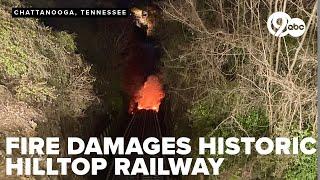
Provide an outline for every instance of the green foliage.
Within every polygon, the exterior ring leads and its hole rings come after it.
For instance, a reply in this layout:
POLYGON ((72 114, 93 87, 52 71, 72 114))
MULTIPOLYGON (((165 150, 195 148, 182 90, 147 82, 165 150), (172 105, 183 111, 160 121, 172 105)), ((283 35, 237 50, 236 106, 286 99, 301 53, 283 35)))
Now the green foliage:
POLYGON ((57 95, 55 87, 51 87, 49 86, 45 83, 38 83, 36 84, 21 84, 15 88, 17 98, 26 102, 28 102, 31 104, 34 102, 51 102, 51 101, 56 99, 57 97, 57 95), (30 97, 32 97, 35 99, 30 99, 30 97))
POLYGON ((51 108, 52 105, 56 107, 55 111, 60 112, 69 116, 78 116, 87 108, 94 97, 92 93, 92 83, 94 79, 90 74, 90 67, 85 64, 79 55, 75 54, 76 46, 74 39, 75 36, 64 32, 55 32, 48 28, 43 26, 36 19, 17 19, 11 18, 7 4, 12 1, 0 2, 0 83, 6 86, 15 96, 19 100, 26 102, 31 105, 42 109, 51 108))
MULTIPOLYGON (((221 123, 218 128, 214 129, 208 136, 213 137, 222 137, 226 138, 231 137, 245 137, 249 136, 258 138, 266 135, 268 131, 269 122, 265 111, 259 108, 258 108, 247 111, 248 112, 238 116, 233 119, 228 119, 230 120, 221 123)), ((252 154, 253 155, 245 155, 244 152, 241 152, 237 155, 232 156, 230 155, 224 155, 225 161, 221 168, 221 172, 230 171, 231 168, 233 172, 229 174, 232 175, 232 178, 239 179, 242 175, 243 171, 245 170, 244 166, 250 166, 250 161, 255 158, 256 155, 252 154)))
POLYGON ((188 112, 191 123, 192 128, 196 129, 197 135, 198 136, 206 136, 211 132, 212 128, 216 127, 223 119, 227 118, 227 114, 229 109, 228 106, 227 102, 226 102, 221 98, 222 94, 215 94, 217 95, 211 97, 211 99, 206 99, 197 103, 196 103, 190 108, 188 112))
POLYGON ((75 42, 74 43, 74 38, 75 36, 62 31, 63 32, 58 32, 54 35, 57 37, 57 42, 68 51, 70 52, 74 52, 77 48, 75 42))
POLYGON ((245 131, 249 134, 248 135, 256 137, 260 137, 266 135, 268 130, 269 124, 269 122, 265 111, 260 109, 255 110, 249 111, 249 113, 245 115, 236 118, 245 131))
MULTIPOLYGON (((214 111, 214 106, 212 106, 206 103, 198 103, 200 104, 196 104, 190 111, 191 116, 195 123, 204 123, 204 126, 210 126, 211 123, 214 118, 214 113, 211 112, 214 111)), ((197 124, 196 124, 194 125, 199 125, 197 124)))
MULTIPOLYGON (((291 180, 315 180, 317 177, 317 153, 311 155, 307 155, 302 153, 300 153, 293 159, 289 165, 290 165, 287 169, 285 176, 286 179, 291 180)), ((312 137, 312 132, 311 130, 299 131, 297 130, 293 132, 293 135, 298 137, 301 139, 307 137, 312 137)), ((308 144, 307 148, 309 149, 312 148, 316 148, 316 145, 314 145, 308 144)))
POLYGON ((8 76, 13 77, 19 77, 25 73, 27 69, 26 65, 22 62, 17 61, 13 61, 7 57, 3 56, 5 55, 0 54, 0 59, 2 60, 3 66, 3 71, 5 71, 6 72, 8 76))
MULTIPOLYGON (((233 173, 229 173, 233 179, 241 178, 243 171, 246 171, 246 168, 252 167, 251 178, 267 179, 274 178, 285 178, 289 180, 296 180, 300 179, 307 180, 311 180, 316 179, 317 159, 316 154, 310 155, 300 154, 296 156, 281 157, 276 155, 270 155, 262 157, 253 154, 248 156, 241 153, 236 156, 222 156, 226 159, 221 168, 221 172, 230 171, 230 168, 233 173)), ((209 137, 240 137, 247 136, 259 138, 268 135, 269 122, 265 111, 259 108, 253 109, 244 114, 237 117, 221 123, 218 128, 214 129, 211 133, 205 135, 209 137)), ((214 118, 213 112, 214 106, 199 104, 192 109, 191 113, 198 124, 194 126, 199 129, 203 129, 207 132, 212 128, 213 124, 216 124, 217 119, 211 119, 214 118)), ((292 136, 297 136, 301 138, 312 136, 310 131, 302 131, 296 130, 292 132, 292 136)))
POLYGON ((0 4, 1 2, 1 4, 9 7, 16 6, 20 4, 19 0, 1 0, 0 4))
MULTIPOLYGON (((29 18, 12 18, 10 12, 12 6, 20 6, 19 2, 14 0, 0 0, 0 88, 0 112, 4 111, 0 116, 3 124, 0 124, 1 140, 8 136, 31 136, 48 137, 55 136, 60 137, 61 143, 64 144, 64 137, 73 135, 79 136, 84 123, 79 121, 93 101, 96 98, 92 91, 94 78, 90 74, 91 67, 85 64, 81 56, 75 53, 76 47, 74 36, 64 32, 55 32, 48 28, 43 26, 38 20, 29 18)), ((4 163, 0 158, 0 170, 3 171, 4 163)), ((6 179, 5 175, 0 175, 0 179, 6 179)), ((12 179, 20 179, 13 175, 12 179)), ((2 153, 5 147, 0 147, 2 153)), ((15 158, 20 156, 14 154, 15 158)), ((30 179, 35 179, 31 175, 30 179)))
POLYGON ((267 135, 268 132, 269 122, 267 117, 265 111, 259 108, 249 110, 246 114, 240 115, 234 118, 230 118, 225 121, 218 121, 220 122, 219 127, 213 130, 208 136, 225 137, 225 138, 232 137, 240 137, 247 136, 256 137, 258 138, 267 135))
MULTIPOLYGON (((193 105, 189 112, 189 120, 190 118, 192 123, 191 125, 195 132, 198 132, 197 136, 214 137, 222 137, 226 138, 231 137, 244 137, 249 136, 258 138, 267 135, 268 131, 269 123, 266 111, 261 108, 253 108, 244 113, 240 114, 235 117, 229 117, 227 112, 230 112, 231 103, 223 100, 222 95, 217 95, 216 97, 209 100, 205 99, 193 105), (212 99, 215 103, 209 103, 212 99)), ((250 162, 257 156, 253 154, 248 156, 241 152, 240 154, 232 156, 227 155, 223 155, 220 157, 226 158, 220 169, 222 173, 227 172, 230 174, 230 178, 237 179, 241 178, 245 166, 249 166, 250 162)), ((265 171, 270 172, 273 166, 269 166, 265 171)), ((240 97, 233 97, 228 100, 234 99, 238 99, 240 97)), ((210 177, 213 179, 220 179, 217 177, 210 177)), ((261 166, 261 168, 265 168, 267 166, 261 166)), ((274 166, 275 161, 271 162, 274 166)), ((215 155, 216 158, 220 156, 215 155)))
POLYGON ((316 153, 312 155, 308 155, 302 154, 298 155, 297 159, 294 159, 286 173, 285 178, 289 180, 315 180, 317 176, 317 155, 316 153))

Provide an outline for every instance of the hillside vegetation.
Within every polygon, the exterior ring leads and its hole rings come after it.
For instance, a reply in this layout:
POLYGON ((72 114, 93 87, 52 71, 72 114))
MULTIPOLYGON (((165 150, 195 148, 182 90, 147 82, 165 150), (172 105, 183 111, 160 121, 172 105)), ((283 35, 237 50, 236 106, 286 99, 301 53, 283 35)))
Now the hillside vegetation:
MULTIPOLYGON (((317 92, 316 88, 317 72, 317 47, 316 40, 317 30, 316 1, 305 1, 225 0, 220 1, 208 0, 201 1, 191 0, 181 0, 175 1, 167 0, 161 4, 164 13, 165 23, 176 30, 166 33, 164 66, 170 88, 169 93, 173 100, 173 114, 180 114, 174 117, 177 121, 177 135, 191 135, 195 139, 200 136, 214 136, 230 137, 250 136, 257 137, 267 136, 271 137, 316 136, 317 128, 316 120, 317 114, 316 106, 317 92), (275 11, 284 11, 292 17, 299 17, 305 21, 307 30, 303 36, 298 38, 287 37, 283 38, 276 38, 268 32, 266 22, 269 16, 275 11), (188 124, 189 130, 181 129, 188 124)), ((295 156, 273 156, 242 155, 231 157, 225 157, 229 160, 224 163, 222 175, 218 177, 209 177, 213 179, 316 179, 316 155, 310 156, 301 155, 295 156)))
MULTIPOLYGON (((42 137, 53 136, 58 136, 62 138, 62 147, 64 147, 64 138, 69 134, 76 135, 80 135, 80 122, 79 117, 82 117, 86 108, 91 105, 93 100, 96 98, 92 91, 92 83, 94 79, 89 73, 91 68, 86 64, 80 55, 75 53, 76 47, 74 40, 74 36, 65 32, 56 32, 42 25, 38 20, 32 19, 15 19, 11 18, 11 7, 19 5, 16 1, 1 1, 0 5, 0 117, 1 157, 5 154, 4 138, 8 136, 38 136, 42 137)), ((1 176, 5 175, 3 158, 1 158, 0 166, 1 176)))
MULTIPOLYGON (((162 0, 160 4, 164 21, 158 26, 156 35, 162 41, 164 56, 162 60, 164 77, 167 88, 166 95, 170 100, 172 107, 172 117, 175 121, 176 136, 190 136, 194 140, 201 136, 209 137, 216 136, 227 137, 236 136, 271 137, 316 136, 317 128, 316 91, 317 71, 317 44, 316 40, 317 30, 316 1, 288 0, 284 1, 250 0, 162 0), (285 11, 292 17, 302 18, 306 23, 307 31, 302 37, 296 38, 289 37, 277 38, 268 33, 266 22, 269 15, 276 11, 285 11)), ((91 70, 81 55, 77 54, 77 46, 74 40, 76 35, 61 31, 56 31, 44 26, 38 19, 12 19, 10 13, 11 7, 20 5, 18 0, 0 0, 0 156, 4 157, 5 151, 4 138, 8 136, 61 136, 61 146, 65 147, 64 137, 83 135, 82 128, 91 122, 84 121, 85 111, 98 99, 93 92, 94 79, 90 74, 91 70)), ((272 155, 264 156, 240 154, 226 158, 219 176, 204 177, 208 179, 302 179, 311 180, 316 178, 316 155, 280 156, 272 155)), ((118 77, 109 73, 113 84, 99 83, 107 80, 105 71, 108 64, 104 60, 106 55, 101 55, 105 47, 95 41, 105 41, 105 37, 117 39, 117 33, 94 37, 90 37, 90 41, 83 47, 86 51, 90 48, 92 55, 102 59, 97 66, 102 67, 97 86, 104 94, 111 85, 118 87, 118 77)), ((110 106, 120 112, 122 101, 118 88, 105 99, 110 106)), ((4 179, 5 164, 2 157, 0 161, 0 179, 4 179)), ((56 1, 40 1, 45 6, 56 1)), ((185 179, 204 179, 196 176, 185 179)), ((195 150, 197 142, 193 141, 192 145, 195 150)), ((86 33, 83 42, 88 42, 86 33)), ((192 156, 197 156, 196 151, 192 156)), ((111 60, 114 56, 108 56, 111 60)))

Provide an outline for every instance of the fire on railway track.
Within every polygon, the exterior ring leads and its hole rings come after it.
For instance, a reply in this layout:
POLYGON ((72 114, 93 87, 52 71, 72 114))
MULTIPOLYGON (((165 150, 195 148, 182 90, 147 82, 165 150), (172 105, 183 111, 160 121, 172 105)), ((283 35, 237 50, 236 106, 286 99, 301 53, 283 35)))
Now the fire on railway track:
POLYGON ((162 90, 162 85, 158 76, 152 75, 148 77, 146 82, 144 84, 138 91, 136 95, 134 97, 135 100, 133 101, 137 103, 137 109, 140 110, 144 109, 145 110, 153 110, 157 112, 159 111, 159 109, 161 102, 165 95, 163 89, 162 90))
MULTIPOLYGON (((169 126, 168 119, 166 116, 166 110, 161 110, 161 108, 166 109, 166 105, 160 105, 165 97, 165 93, 162 82, 162 75, 159 67, 160 55, 159 48, 152 32, 154 31, 155 23, 154 15, 155 9, 151 7, 146 7, 147 10, 143 10, 136 8, 132 8, 133 20, 133 31, 128 35, 130 40, 127 45, 127 52, 124 58, 126 63, 124 71, 124 80, 123 82, 124 90, 130 98, 128 110, 129 120, 122 136, 126 145, 131 137, 138 137, 140 142, 149 137, 161 138, 169 135, 169 126)), ((140 175, 131 177, 125 176, 115 176, 114 173, 114 160, 113 160, 109 170, 105 176, 107 180, 112 179, 172 179, 168 176, 142 176, 140 175)), ((130 155, 129 157, 125 156, 133 163, 138 158, 150 159, 151 158, 164 158, 160 155, 153 155, 155 156, 145 155, 141 156, 135 155, 130 155)), ((165 167, 167 163, 165 159, 165 167)))
POLYGON ((155 22, 155 16, 156 10, 151 6, 147 6, 145 10, 139 9, 135 7, 131 9, 133 15, 132 20, 133 32, 128 33, 129 41, 126 45, 127 46, 125 55, 123 58, 125 59, 124 80, 123 82, 124 90, 129 96, 130 100, 128 113, 133 114, 138 110, 153 110, 158 112, 162 100, 165 96, 161 79, 162 75, 159 67, 160 57, 160 49, 156 39, 151 32, 154 32, 155 22))

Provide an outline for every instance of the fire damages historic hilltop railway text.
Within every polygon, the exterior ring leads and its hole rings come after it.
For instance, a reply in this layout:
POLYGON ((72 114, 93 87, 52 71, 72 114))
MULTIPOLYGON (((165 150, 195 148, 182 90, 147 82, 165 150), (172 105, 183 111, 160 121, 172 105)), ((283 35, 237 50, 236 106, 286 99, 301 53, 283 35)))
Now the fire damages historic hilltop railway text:
POLYGON ((160 139, 152 137, 147 138, 142 142, 137 138, 133 137, 129 139, 104 137, 103 142, 99 142, 98 138, 94 137, 85 142, 80 138, 72 137, 68 138, 67 154, 71 156, 76 155, 100 155, 100 157, 88 159, 82 158, 42 158, 48 156, 57 157, 60 153, 60 146, 58 137, 41 138, 37 137, 6 137, 6 174, 11 175, 15 174, 20 175, 66 175, 70 169, 75 175, 83 175, 90 174, 95 175, 100 171, 105 169, 109 166, 114 166, 114 175, 135 175, 139 174, 146 175, 195 175, 199 174, 210 175, 219 175, 219 170, 224 160, 223 155, 235 155, 240 153, 250 154, 254 152, 263 155, 273 154, 280 155, 286 155, 302 153, 309 155, 316 152, 315 146, 316 140, 310 137, 299 139, 298 137, 290 138, 281 137, 272 139, 265 137, 257 139, 253 137, 244 137, 240 138, 232 137, 225 139, 221 137, 203 138, 199 138, 198 155, 208 155, 213 158, 189 158, 192 150, 190 144, 190 139, 186 137, 177 138, 171 137, 164 137, 160 139), (115 155, 117 156, 113 162, 107 162, 103 155, 115 155), (127 158, 125 156, 135 154, 142 156, 132 159, 127 158), (9 156, 13 155, 20 154, 22 158, 13 158, 9 156), (162 154, 162 158, 156 158, 158 154, 162 154), (177 155, 181 158, 172 158, 177 155), (143 156, 147 154, 149 158, 143 156), (215 158, 215 155, 219 155, 219 157, 215 158), (40 164, 45 164, 45 166, 40 166, 40 164))

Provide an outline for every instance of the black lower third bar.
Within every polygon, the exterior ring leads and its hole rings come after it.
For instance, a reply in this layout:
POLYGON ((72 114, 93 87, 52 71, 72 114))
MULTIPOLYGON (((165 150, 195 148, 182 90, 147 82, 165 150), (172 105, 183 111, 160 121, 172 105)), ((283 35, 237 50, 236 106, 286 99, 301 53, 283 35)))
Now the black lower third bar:
POLYGON ((130 14, 128 9, 110 8, 12 8, 12 17, 33 17, 37 18, 46 17, 128 17, 130 14))

